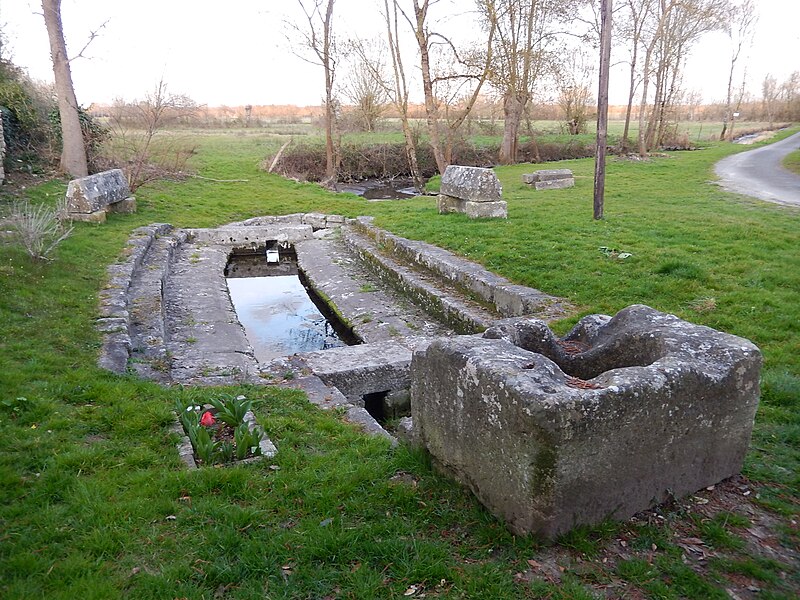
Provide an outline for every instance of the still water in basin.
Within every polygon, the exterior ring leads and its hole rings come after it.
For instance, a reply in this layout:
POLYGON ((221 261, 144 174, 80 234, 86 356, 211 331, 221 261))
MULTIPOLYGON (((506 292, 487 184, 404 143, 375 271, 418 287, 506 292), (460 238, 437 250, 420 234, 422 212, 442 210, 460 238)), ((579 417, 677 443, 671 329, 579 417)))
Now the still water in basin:
MULTIPOLYGON (((231 277, 232 272, 242 272, 242 269, 232 269, 229 264, 227 283, 235 310, 259 362, 267 362, 277 358, 297 353, 324 349, 345 345, 335 330, 311 299, 294 268, 282 259, 281 265, 268 265, 262 254, 263 267, 259 265, 258 273, 277 273, 265 276, 231 277), (284 274, 288 271, 294 270, 294 274, 284 274)), ((249 274, 254 271, 249 268, 244 270, 249 274)))

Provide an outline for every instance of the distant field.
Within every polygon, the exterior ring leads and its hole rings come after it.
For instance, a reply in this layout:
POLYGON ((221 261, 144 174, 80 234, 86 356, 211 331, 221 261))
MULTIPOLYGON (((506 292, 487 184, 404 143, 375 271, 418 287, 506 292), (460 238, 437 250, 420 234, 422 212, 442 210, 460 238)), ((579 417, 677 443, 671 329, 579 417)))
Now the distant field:
MULTIPOLYGON (((208 135, 212 133, 227 133, 235 135, 255 135, 262 133, 283 137, 292 136, 303 138, 323 137, 323 131, 321 127, 310 122, 291 123, 281 122, 266 122, 257 126, 215 129, 193 128, 189 131, 202 135, 208 135)), ((402 138, 399 121, 395 119, 385 119, 380 121, 375 132, 343 132, 342 139, 346 141, 359 141, 370 143, 394 141, 401 142, 402 138)), ((595 134, 595 122, 590 122, 587 126, 587 133, 577 136, 568 136, 564 122, 549 120, 531 121, 531 127, 537 138, 548 139, 556 138, 563 139, 593 139, 595 134)), ((499 142, 502 136, 503 120, 476 120, 466 123, 463 130, 468 137, 479 143, 499 142)), ((687 134, 694 143, 718 139, 722 128, 722 122, 714 121, 687 121, 677 124, 677 132, 687 134)), ((770 129, 770 123, 755 121, 744 121, 735 123, 735 135, 770 129)), ((610 121, 608 131, 610 137, 614 142, 623 135, 624 121, 610 121)), ((426 127, 423 120, 414 120, 413 127, 422 137, 426 137, 426 127)), ((634 139, 638 134, 638 122, 632 122, 630 128, 630 137, 634 139)), ((522 140, 527 139, 527 126, 522 127, 522 140)))

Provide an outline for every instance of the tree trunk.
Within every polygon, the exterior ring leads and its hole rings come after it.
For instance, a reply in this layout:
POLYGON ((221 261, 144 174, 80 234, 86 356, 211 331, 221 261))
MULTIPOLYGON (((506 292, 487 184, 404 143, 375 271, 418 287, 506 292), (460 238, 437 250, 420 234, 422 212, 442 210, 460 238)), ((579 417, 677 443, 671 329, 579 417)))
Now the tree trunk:
POLYGON ((439 127, 438 109, 434 95, 432 79, 430 69, 430 61, 426 23, 428 4, 427 0, 420 6, 418 0, 414 0, 415 26, 415 35, 420 53, 420 61, 427 123, 432 149, 439 173, 443 175, 448 163, 442 149, 439 127))
POLYGON ((510 92, 504 97, 504 128, 503 137, 500 149, 499 160, 500 164, 514 164, 517 159, 519 132, 519 128, 522 118, 525 106, 525 102, 518 93, 510 92))
POLYGON ((334 68, 331 62, 331 23, 334 0, 328 0, 323 31, 323 65, 325 73, 326 98, 325 115, 326 150, 326 183, 330 185, 337 183, 338 158, 334 142, 334 124, 335 116, 333 90, 334 80, 334 68))
POLYGON ((607 138, 608 106, 609 69, 611 46, 612 8, 612 0, 601 0, 601 26, 600 45, 601 49, 599 77, 597 132, 593 206, 593 219, 598 220, 603 218, 604 210, 605 164, 607 138))
POLYGON ((64 38, 60 10, 61 0, 42 0, 42 8, 49 39, 61 125, 62 139, 62 149, 60 167, 66 173, 75 178, 88 176, 87 159, 74 88, 64 38))
POLYGON ((632 108, 635 95, 636 82, 635 75, 637 63, 638 45, 638 40, 633 43, 635 43, 634 50, 631 62, 629 89, 629 94, 626 111, 622 141, 623 150, 627 151, 630 144, 629 135, 629 130, 632 113, 632 108))

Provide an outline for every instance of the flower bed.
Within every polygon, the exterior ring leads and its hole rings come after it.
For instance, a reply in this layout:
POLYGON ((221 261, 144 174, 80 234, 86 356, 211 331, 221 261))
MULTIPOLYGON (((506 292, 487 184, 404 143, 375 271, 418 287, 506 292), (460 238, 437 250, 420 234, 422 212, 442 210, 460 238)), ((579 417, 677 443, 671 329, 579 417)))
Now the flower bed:
POLYGON ((264 456, 271 457, 277 453, 277 449, 257 424, 251 409, 252 402, 240 395, 211 400, 209 404, 203 406, 179 402, 176 408, 179 423, 175 430, 184 437, 179 445, 179 453, 186 464, 191 468, 202 466, 247 462, 258 459, 264 456))

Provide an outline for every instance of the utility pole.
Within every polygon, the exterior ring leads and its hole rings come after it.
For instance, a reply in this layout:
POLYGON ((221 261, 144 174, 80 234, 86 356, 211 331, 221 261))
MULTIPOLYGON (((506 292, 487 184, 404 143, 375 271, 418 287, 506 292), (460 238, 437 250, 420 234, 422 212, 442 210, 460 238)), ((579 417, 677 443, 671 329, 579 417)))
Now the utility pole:
POLYGON ((605 176, 605 164, 607 140, 609 71, 611 43, 612 13, 612 0, 600 0, 601 10, 600 61, 598 103, 597 131, 596 150, 596 158, 594 182, 594 199, 593 204, 594 220, 603 219, 605 176))

